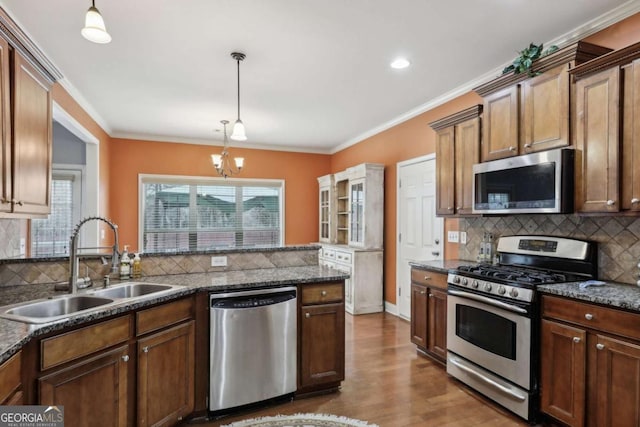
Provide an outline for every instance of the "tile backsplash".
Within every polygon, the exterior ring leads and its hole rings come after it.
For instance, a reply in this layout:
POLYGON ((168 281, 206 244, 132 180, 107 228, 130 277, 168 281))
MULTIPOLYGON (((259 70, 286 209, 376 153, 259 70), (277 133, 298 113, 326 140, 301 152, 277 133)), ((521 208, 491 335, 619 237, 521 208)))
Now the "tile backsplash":
POLYGON ((559 236, 594 241, 598 242, 598 274, 600 279, 632 284, 637 284, 639 270, 637 265, 640 260, 640 218, 619 216, 613 217, 586 217, 586 216, 554 214, 555 215, 522 215, 477 217, 460 219, 460 231, 467 231, 467 245, 460 245, 459 255, 460 259, 475 260, 478 253, 480 243, 485 231, 492 233, 495 239, 503 235, 525 234, 559 236))

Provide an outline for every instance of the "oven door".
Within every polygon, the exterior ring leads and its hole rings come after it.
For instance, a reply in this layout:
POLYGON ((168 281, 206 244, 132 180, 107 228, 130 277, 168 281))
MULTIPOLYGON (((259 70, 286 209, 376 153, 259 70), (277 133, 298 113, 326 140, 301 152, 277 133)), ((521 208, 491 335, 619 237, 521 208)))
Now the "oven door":
POLYGON ((502 377, 507 380, 520 386, 526 390, 531 390, 531 353, 532 331, 531 319, 525 309, 489 297, 450 288, 448 293, 447 336, 447 349, 475 364, 502 377))

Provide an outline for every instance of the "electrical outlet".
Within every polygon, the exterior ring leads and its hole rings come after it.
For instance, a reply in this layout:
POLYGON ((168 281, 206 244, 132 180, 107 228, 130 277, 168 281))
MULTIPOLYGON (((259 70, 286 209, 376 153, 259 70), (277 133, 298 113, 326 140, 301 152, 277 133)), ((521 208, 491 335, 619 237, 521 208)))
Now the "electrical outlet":
POLYGON ((466 244, 467 242, 467 233, 463 231, 461 232, 460 233, 460 243, 462 244, 466 244))
POLYGON ((227 256, 212 256, 211 259, 211 267, 226 267, 227 265, 227 256))
POLYGON ((448 242, 453 243, 458 243, 459 241, 459 232, 457 231, 448 231, 448 236, 447 234, 448 240, 448 242))
POLYGON ((26 253, 26 239, 24 238, 20 238, 19 243, 19 252, 20 256, 24 256, 26 253))

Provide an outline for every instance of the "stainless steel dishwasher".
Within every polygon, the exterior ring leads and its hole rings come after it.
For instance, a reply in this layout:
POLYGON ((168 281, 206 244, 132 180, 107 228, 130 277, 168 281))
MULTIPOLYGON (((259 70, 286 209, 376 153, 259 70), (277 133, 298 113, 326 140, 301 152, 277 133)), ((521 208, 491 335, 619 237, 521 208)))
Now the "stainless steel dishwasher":
POLYGON ((218 294, 210 293, 210 363, 209 410, 213 412, 225 410, 278 397, 292 393, 296 391, 297 351, 296 287, 285 287, 218 294))

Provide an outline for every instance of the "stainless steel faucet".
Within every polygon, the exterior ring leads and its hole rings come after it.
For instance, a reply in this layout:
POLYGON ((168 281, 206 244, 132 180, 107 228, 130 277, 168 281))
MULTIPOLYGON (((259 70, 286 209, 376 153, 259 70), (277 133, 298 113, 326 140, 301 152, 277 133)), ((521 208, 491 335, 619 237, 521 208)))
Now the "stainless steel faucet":
POLYGON ((69 267, 70 275, 68 289, 71 294, 76 293, 78 289, 78 268, 79 260, 78 249, 78 237, 81 227, 86 223, 93 220, 103 221, 110 226, 114 234, 114 244, 112 248, 111 265, 112 263, 111 270, 114 273, 118 272, 119 266, 119 259, 120 255, 118 250, 119 246, 118 237, 118 226, 111 221, 105 218, 95 216, 97 217, 88 217, 80 221, 75 228, 70 238, 71 245, 70 243, 69 267))

